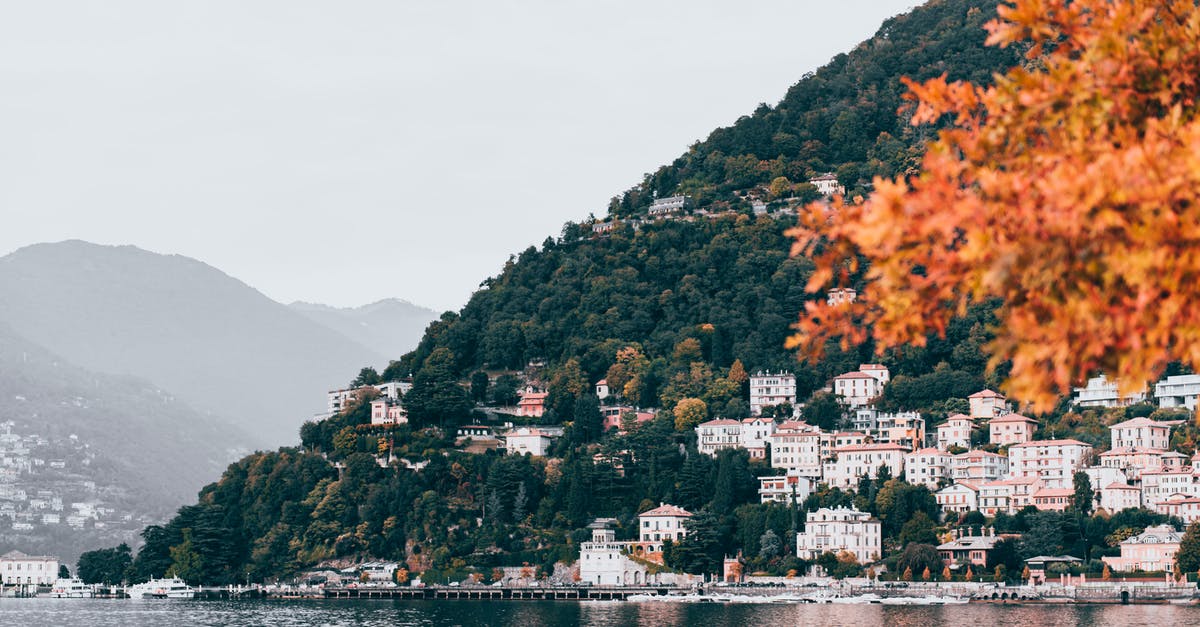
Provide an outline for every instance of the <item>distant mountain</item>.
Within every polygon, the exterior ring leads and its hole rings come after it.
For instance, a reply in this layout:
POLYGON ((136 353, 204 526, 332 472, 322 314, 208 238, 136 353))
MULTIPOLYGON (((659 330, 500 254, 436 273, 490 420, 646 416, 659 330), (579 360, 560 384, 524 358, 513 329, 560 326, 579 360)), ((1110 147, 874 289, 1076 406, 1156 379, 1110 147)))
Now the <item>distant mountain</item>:
POLYGON ((385 365, 385 356, 315 322, 208 265, 183 256, 155 254, 132 246, 104 246, 78 241, 27 246, 0 259, 0 322, 10 324, 16 333, 90 370, 141 377, 171 392, 205 414, 226 418, 256 436, 251 445, 278 445, 296 442, 301 423, 325 407, 324 391, 348 383, 347 375, 366 365, 385 365))
POLYGON ((13 548, 31 551, 48 550, 67 556, 104 542, 133 539, 142 525, 167 518, 181 504, 194 498, 199 489, 230 461, 247 452, 250 447, 230 448, 229 442, 246 441, 251 437, 237 427, 204 417, 149 382, 131 377, 98 374, 73 365, 0 324, 0 448, 11 472, 0 477, 0 489, 8 491, 4 503, 20 517, 9 520, 0 515, 0 553, 13 548), (71 529, 66 520, 73 502, 90 502, 114 510, 89 521, 84 529, 71 529), (25 518, 33 528, 24 531, 16 524, 25 518), (57 522, 44 523, 44 514, 59 515, 57 522), (59 511, 49 504, 55 497, 61 501, 59 511), (14 491, 24 491, 25 499, 15 497, 14 491))
POLYGON ((438 312, 400 299, 391 298, 355 308, 337 308, 325 305, 296 301, 288 306, 314 321, 332 329, 359 343, 392 358, 397 358, 414 349, 428 325, 439 317, 438 312))

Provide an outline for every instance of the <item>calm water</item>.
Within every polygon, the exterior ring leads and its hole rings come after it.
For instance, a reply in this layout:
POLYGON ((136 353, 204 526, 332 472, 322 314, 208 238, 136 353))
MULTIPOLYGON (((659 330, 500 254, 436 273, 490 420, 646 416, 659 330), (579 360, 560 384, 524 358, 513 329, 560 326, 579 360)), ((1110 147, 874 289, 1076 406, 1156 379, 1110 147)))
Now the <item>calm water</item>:
POLYGON ((508 625, 526 627, 573 625, 627 626, 689 624, 717 627, 727 625, 762 627, 806 625, 882 625, 902 627, 968 626, 1117 625, 1132 627, 1200 624, 1200 608, 1177 606, 1024 606, 968 605, 930 607, 907 607, 868 605, 774 605, 594 602, 374 601, 208 601, 45 599, 20 599, 0 598, 0 624, 6 627, 51 625, 90 626, 208 625, 221 627, 326 625, 345 626, 508 625))

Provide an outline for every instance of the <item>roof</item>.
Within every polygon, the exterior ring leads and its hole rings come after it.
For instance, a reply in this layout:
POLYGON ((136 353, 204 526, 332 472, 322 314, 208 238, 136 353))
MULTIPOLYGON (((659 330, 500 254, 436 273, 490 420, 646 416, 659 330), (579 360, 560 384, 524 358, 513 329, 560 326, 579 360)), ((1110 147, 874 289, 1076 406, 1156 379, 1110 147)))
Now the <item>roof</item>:
POLYGON ((1080 446, 1091 447, 1091 445, 1072 439, 1058 439, 1056 440, 1036 440, 1010 446, 1010 449, 1015 448, 1023 448, 1043 446, 1080 446))
POLYGON ((957 539, 950 542, 938 545, 937 550, 991 550, 1003 538, 995 536, 965 536, 957 539))
POLYGON ((1139 491, 1141 490, 1137 487, 1126 484, 1122 484, 1114 481, 1114 482, 1103 488, 1103 490, 1111 490, 1115 489, 1128 490, 1139 491))
POLYGON ((975 393, 968 396, 968 399, 975 398, 1005 398, 1003 395, 989 389, 985 389, 975 393))
POLYGON ((1042 563, 1067 562, 1082 562, 1082 559, 1076 557, 1067 555, 1068 556, 1036 556, 1023 560, 1027 563, 1037 562, 1042 563))
POLYGON ((972 417, 959 413, 949 416, 946 420, 946 422, 957 421, 966 421, 973 422, 974 420, 972 417))
POLYGON ((825 173, 827 174, 822 174, 809 179, 810 182, 817 181, 827 181, 832 180, 837 181, 837 176, 833 173, 825 173))
POLYGON ((869 370, 887 370, 887 367, 881 364, 861 364, 860 367, 860 371, 865 372, 869 370))
POLYGON ((899 450, 904 451, 909 450, 905 446, 894 443, 876 443, 871 444, 847 445, 833 448, 834 452, 872 451, 895 450, 899 450))
POLYGON ((1037 423, 1037 420, 1015 413, 1005 414, 1005 415, 992 418, 990 422, 993 424, 997 423, 1022 422, 1037 423))
POLYGON ((1108 456, 1132 454, 1151 454, 1161 456, 1165 454, 1165 452, 1160 450, 1134 447, 1117 447, 1099 454, 1099 456, 1108 456))
POLYGON ((952 456, 955 458, 984 457, 1007 458, 1006 456, 986 451, 975 449, 952 456))
POLYGON ((1155 421, 1145 417, 1138 417, 1119 423, 1112 425, 1109 429, 1127 428, 1154 427, 1166 429, 1170 429, 1173 424, 1166 423, 1155 421))
POLYGON ((1074 496, 1074 490, 1067 488, 1042 488, 1033 493, 1033 498, 1044 497, 1074 496))
POLYGON ((757 417, 745 418, 741 420, 741 423, 746 424, 751 424, 759 422, 773 422, 773 419, 765 417, 757 417))
POLYGON ((58 557, 42 556, 31 556, 17 550, 13 550, 1 556, 0 559, 11 560, 38 561, 58 561, 58 557))
POLYGON ((741 425, 741 421, 730 419, 715 419, 697 425, 697 428, 704 427, 708 427, 741 425))
POLYGON ((942 492, 954 488, 959 487, 963 487, 975 492, 978 492, 979 488, 971 483, 963 481, 959 481, 940 490, 937 492, 942 492))
POLYGON ((925 447, 912 452, 911 454, 916 455, 924 455, 935 454, 949 456, 949 454, 935 447, 925 447))
POLYGON ((860 371, 846 373, 835 377, 834 380, 867 379, 875 380, 875 377, 860 371))
POLYGON ((691 517, 693 514, 679 507, 663 503, 659 507, 640 513, 638 517, 653 516, 663 516, 686 517, 691 517))
POLYGON ((1179 543, 1182 539, 1182 534, 1174 529, 1171 525, 1165 524, 1146 528, 1143 533, 1131 537, 1121 542, 1122 545, 1147 544, 1162 544, 1179 543))

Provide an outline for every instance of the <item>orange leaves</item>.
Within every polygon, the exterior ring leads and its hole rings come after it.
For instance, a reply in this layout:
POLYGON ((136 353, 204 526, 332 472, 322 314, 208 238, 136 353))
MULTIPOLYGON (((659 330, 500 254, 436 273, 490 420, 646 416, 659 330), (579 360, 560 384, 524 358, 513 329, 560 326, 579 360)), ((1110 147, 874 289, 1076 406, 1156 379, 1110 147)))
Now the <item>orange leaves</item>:
POLYGON ((878 350, 924 341, 972 303, 999 297, 1004 303, 996 340, 989 348, 992 366, 1012 361, 1008 393, 1046 410, 1072 385, 1098 369, 1134 387, 1158 375, 1169 360, 1200 362, 1200 204, 1200 10, 1192 0, 1019 0, 999 8, 999 19, 989 22, 989 44, 1006 45, 1024 39, 1046 50, 1029 68, 1015 68, 988 89, 938 78, 923 84, 907 82, 917 105, 913 123, 930 123, 953 115, 954 124, 927 148, 921 175, 908 180, 875 181, 875 192, 866 201, 849 203, 839 199, 810 206, 793 232, 793 253, 813 257, 817 268, 807 287, 811 293, 846 282, 859 257, 870 263, 859 302, 838 308, 813 302, 802 316, 788 345, 814 355, 834 338, 847 345, 874 339, 878 350))

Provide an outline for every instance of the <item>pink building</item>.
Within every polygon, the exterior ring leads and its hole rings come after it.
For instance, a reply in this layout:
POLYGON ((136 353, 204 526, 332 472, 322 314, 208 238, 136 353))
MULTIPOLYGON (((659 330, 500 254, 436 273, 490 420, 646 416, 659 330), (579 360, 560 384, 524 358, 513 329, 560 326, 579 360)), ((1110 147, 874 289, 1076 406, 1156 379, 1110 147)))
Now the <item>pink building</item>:
POLYGON ((1147 449, 1164 451, 1169 449, 1170 433, 1170 427, 1179 423, 1170 423, 1154 421, 1144 417, 1139 417, 1110 426, 1111 448, 1147 449))
POLYGON ((1033 435, 1037 428, 1038 424, 1036 420, 1014 413, 992 418, 989 425, 990 442, 998 446, 1004 446, 1024 443, 1033 439, 1033 435))
POLYGON ((970 413, 972 418, 989 419, 999 416, 1007 412, 1006 400, 1005 396, 989 389, 986 389, 968 396, 968 401, 970 405, 970 413))
POLYGON ((1065 511, 1070 508, 1072 499, 1074 494, 1074 490, 1066 488, 1042 488, 1033 493, 1032 498, 1032 504, 1038 509, 1044 511, 1065 511))
POLYGON ((1121 557, 1102 557, 1103 561, 1114 571, 1124 572, 1133 571, 1173 571, 1176 556, 1183 536, 1170 525, 1160 525, 1147 528, 1143 533, 1126 539, 1120 543, 1121 557))
POLYGON ((517 407, 517 413, 519 416, 534 417, 540 417, 544 415, 545 411, 545 403, 549 393, 537 391, 532 387, 527 387, 524 393, 522 394, 517 407))
POLYGON ((605 406, 601 408, 603 419, 603 427, 605 430, 612 429, 621 429, 623 420, 627 414, 632 415, 635 422, 640 424, 654 419, 655 415, 651 412, 641 410, 631 406, 623 405, 617 405, 615 406, 605 406))
POLYGON ((1110 514, 1132 508, 1137 508, 1141 506, 1141 491, 1138 487, 1115 482, 1101 488, 1099 491, 1100 507, 1110 514))
POLYGON ((1154 509, 1159 513, 1171 516, 1177 516, 1189 525, 1200 520, 1200 497, 1192 497, 1181 495, 1177 495, 1155 505, 1154 509))
POLYGON ((379 398, 371 402, 371 424, 382 426, 401 424, 405 424, 408 420, 406 411, 399 402, 386 398, 379 398))
POLYGON ((961 414, 956 414, 949 417, 944 424, 937 427, 937 447, 946 451, 950 446, 956 446, 966 449, 971 449, 971 435, 975 425, 972 417, 961 414))

